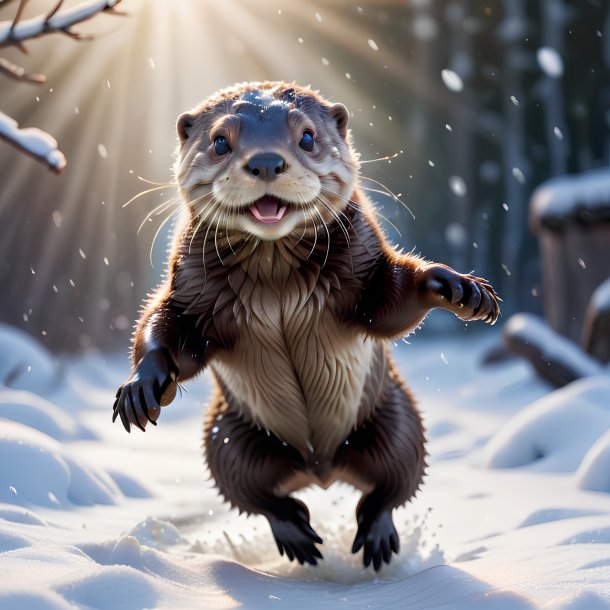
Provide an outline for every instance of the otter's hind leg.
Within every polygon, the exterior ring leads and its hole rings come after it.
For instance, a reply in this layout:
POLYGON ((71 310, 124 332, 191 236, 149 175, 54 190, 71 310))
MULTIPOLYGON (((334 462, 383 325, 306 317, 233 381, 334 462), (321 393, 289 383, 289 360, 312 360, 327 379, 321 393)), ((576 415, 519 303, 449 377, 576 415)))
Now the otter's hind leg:
POLYGON ((230 504, 249 514, 262 514, 268 519, 280 554, 285 554, 291 560, 296 559, 300 564, 307 563, 315 565, 322 555, 315 545, 323 542, 309 524, 309 512, 305 504, 287 495, 282 495, 280 489, 283 482, 305 469, 303 458, 294 448, 283 443, 275 436, 259 429, 241 416, 237 409, 231 407, 219 390, 209 409, 204 431, 207 462, 212 475, 221 493, 230 504))
POLYGON ((380 569, 382 562, 390 563, 392 552, 399 553, 399 538, 392 520, 392 510, 410 500, 415 494, 423 478, 425 466, 424 432, 420 416, 410 394, 392 367, 386 389, 383 393, 371 419, 351 433, 346 442, 338 451, 335 460, 336 465, 346 473, 351 481, 359 481, 362 487, 371 490, 363 495, 357 509, 358 530, 352 548, 353 554, 364 548, 363 561, 366 568, 372 562, 376 571, 380 569))

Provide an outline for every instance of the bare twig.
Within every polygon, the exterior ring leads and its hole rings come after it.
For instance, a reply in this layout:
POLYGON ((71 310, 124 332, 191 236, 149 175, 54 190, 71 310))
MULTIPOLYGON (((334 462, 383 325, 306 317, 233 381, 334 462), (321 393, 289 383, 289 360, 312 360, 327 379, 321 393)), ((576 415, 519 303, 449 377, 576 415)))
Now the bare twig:
POLYGON ((66 159, 62 152, 58 149, 56 140, 47 133, 37 128, 32 128, 20 129, 17 122, 13 119, 0 111, 0 138, 5 140, 22 151, 43 162, 53 171, 58 174, 62 172, 66 165, 66 159))
POLYGON ((11 24, 11 30, 13 30, 17 24, 18 24, 21 18, 21 16, 26 5, 28 0, 20 0, 16 13, 13 20, 11 24))
POLYGON ((110 12, 114 14, 121 14, 113 8, 122 0, 89 0, 69 9, 59 12, 63 2, 59 2, 48 15, 40 15, 20 22, 20 18, 23 6, 28 0, 21 0, 17 13, 13 21, 6 21, 0 22, 0 47, 12 45, 22 46, 24 41, 33 39, 54 32, 66 33, 73 37, 79 37, 69 30, 74 25, 90 19, 100 12, 110 12))
POLYGON ((0 58, 0 74, 3 74, 15 80, 38 84, 46 83, 46 76, 42 74, 29 74, 21 67, 4 58, 0 58))
POLYGON ((47 14, 46 18, 46 22, 47 21, 53 17, 61 7, 63 4, 64 0, 58 0, 58 1, 51 11, 47 14))

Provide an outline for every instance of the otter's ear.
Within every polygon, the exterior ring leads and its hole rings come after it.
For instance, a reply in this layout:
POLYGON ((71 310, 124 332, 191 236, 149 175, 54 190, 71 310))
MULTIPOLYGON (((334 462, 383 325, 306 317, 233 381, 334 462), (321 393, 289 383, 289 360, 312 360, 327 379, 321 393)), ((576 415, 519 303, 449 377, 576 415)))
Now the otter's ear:
POLYGON ((349 118, 349 113, 346 107, 343 104, 337 103, 332 105, 329 109, 329 113, 331 117, 335 120, 339 132, 342 137, 345 138, 347 134, 347 126, 349 118))
POLYGON ((188 113, 183 113, 178 117, 176 127, 179 136, 182 144, 186 140, 187 140, 190 134, 190 131, 195 121, 195 115, 188 113))

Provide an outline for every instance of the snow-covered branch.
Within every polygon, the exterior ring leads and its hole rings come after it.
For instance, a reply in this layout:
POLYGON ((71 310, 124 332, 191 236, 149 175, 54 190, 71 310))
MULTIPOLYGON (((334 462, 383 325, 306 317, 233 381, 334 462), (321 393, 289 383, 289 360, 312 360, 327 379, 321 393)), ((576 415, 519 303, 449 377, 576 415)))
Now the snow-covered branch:
MULTIPOLYGON (((25 41, 58 31, 76 39, 84 38, 69 28, 89 19, 102 12, 120 13, 114 9, 121 0, 90 0, 62 11, 64 0, 57 0, 48 13, 24 20, 20 20, 28 0, 20 0, 13 20, 0 22, 0 48, 13 45, 25 51, 25 41)), ((20 129, 17 121, 0 111, 0 137, 22 151, 43 162, 55 173, 61 173, 66 165, 66 158, 58 148, 56 140, 47 133, 37 128, 20 129)), ((29 74, 21 67, 16 65, 4 58, 0 58, 0 74, 18 81, 33 83, 44 83, 47 77, 41 74, 29 74)), ((11 0, 0 0, 0 5, 5 4, 11 0)))
POLYGON ((19 22, 19 10, 15 20, 0 22, 0 47, 11 45, 23 46, 24 41, 39 37, 43 35, 55 32, 60 32, 76 38, 80 37, 69 29, 73 26, 87 20, 104 11, 115 12, 114 7, 122 0, 91 0, 80 4, 64 11, 58 11, 62 4, 63 0, 56 4, 52 11, 45 15, 41 15, 19 22))
POLYGON ((66 159, 62 152, 58 149, 57 142, 54 138, 44 131, 37 128, 30 128, 20 129, 17 122, 13 119, 0 111, 0 137, 24 152, 45 163, 53 172, 60 174, 67 164, 66 159))

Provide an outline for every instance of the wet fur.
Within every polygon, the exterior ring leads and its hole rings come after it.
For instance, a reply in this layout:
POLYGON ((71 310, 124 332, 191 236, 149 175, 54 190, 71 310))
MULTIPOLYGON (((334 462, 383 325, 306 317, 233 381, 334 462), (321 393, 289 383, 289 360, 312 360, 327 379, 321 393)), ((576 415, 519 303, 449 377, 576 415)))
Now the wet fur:
POLYGON ((326 487, 335 480, 347 481, 365 492, 357 512, 358 530, 352 551, 364 548, 364 563, 378 567, 399 549, 390 511, 411 499, 422 481, 425 465, 424 431, 412 397, 397 373, 385 340, 410 334, 433 307, 445 307, 465 319, 496 320, 499 311, 494 291, 486 282, 410 255, 399 255, 387 245, 369 202, 358 185, 358 163, 346 128, 347 112, 309 89, 281 83, 258 83, 225 90, 178 120, 181 148, 175 172, 187 207, 183 223, 177 232, 167 280, 145 306, 134 338, 132 377, 119 389, 115 410, 128 430, 130 422, 141 427, 157 419, 166 389, 210 367, 218 387, 206 416, 204 431, 208 466, 226 500, 243 511, 268 517, 280 551, 302 562, 317 563, 320 539, 310 527, 307 508, 288 494, 312 482, 326 487), (272 236, 271 229, 256 226, 244 211, 245 204, 267 193, 292 202, 290 222, 282 220, 284 235, 272 236), (262 149, 279 150, 288 161, 286 174, 271 182, 258 181, 242 169, 249 156, 262 149), (209 146, 219 129, 232 141, 232 158, 218 160, 209 146), (291 141, 305 128, 315 130, 317 147, 309 157, 291 141))

